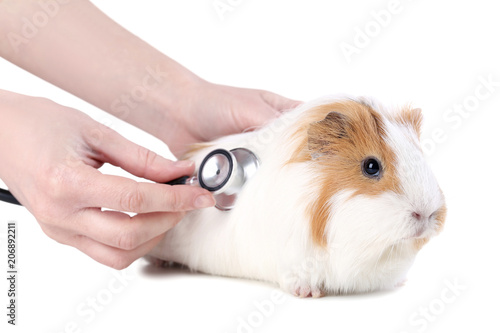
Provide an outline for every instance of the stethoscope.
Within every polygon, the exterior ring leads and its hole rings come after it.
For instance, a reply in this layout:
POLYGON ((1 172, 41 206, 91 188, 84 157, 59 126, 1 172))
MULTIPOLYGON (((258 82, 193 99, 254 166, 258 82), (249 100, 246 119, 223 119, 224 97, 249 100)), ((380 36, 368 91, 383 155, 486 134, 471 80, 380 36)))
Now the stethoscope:
MULTIPOLYGON (((165 183, 169 185, 189 185, 202 187, 213 193, 216 203, 216 208, 225 211, 230 210, 234 207, 237 196, 246 182, 253 177, 259 167, 260 162, 256 155, 251 151, 245 148, 236 148, 231 150, 220 149, 216 149, 207 154, 201 163, 196 176, 185 176, 165 183)), ((17 199, 8 191, 0 188, 0 201, 4 201, 12 204, 21 205, 17 199)))

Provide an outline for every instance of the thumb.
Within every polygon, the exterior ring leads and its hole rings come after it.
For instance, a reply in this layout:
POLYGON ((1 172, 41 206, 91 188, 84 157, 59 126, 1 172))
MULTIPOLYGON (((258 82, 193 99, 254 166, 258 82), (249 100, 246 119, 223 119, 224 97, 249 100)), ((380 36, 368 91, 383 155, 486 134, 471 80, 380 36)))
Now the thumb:
POLYGON ((267 91, 261 91, 261 96, 263 100, 277 112, 281 113, 288 110, 292 109, 296 107, 302 103, 301 101, 293 100, 271 92, 267 91))

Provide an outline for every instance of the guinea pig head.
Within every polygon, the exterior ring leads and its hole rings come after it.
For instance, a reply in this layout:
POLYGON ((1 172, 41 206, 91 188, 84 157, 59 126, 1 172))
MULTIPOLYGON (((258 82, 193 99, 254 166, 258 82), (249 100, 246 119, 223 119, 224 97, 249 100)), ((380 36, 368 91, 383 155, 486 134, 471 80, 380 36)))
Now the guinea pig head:
POLYGON ((417 251, 443 227, 446 211, 444 197, 433 174, 425 161, 419 140, 422 115, 420 110, 405 107, 392 112, 364 99, 356 100, 347 99, 314 107, 308 111, 294 134, 303 137, 288 163, 307 163, 312 172, 315 198, 309 198, 308 213, 312 240, 315 244, 322 247, 349 248, 361 256, 377 248, 381 251, 402 244, 417 251))

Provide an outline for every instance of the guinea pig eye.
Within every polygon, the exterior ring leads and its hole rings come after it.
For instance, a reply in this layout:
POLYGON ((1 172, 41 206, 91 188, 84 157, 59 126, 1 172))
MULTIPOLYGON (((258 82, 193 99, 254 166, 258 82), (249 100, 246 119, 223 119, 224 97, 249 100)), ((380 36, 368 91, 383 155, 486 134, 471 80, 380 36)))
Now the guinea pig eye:
POLYGON ((379 177, 381 169, 380 164, 380 162, 376 159, 371 157, 366 159, 362 162, 362 168, 364 175, 370 178, 375 178, 379 177))

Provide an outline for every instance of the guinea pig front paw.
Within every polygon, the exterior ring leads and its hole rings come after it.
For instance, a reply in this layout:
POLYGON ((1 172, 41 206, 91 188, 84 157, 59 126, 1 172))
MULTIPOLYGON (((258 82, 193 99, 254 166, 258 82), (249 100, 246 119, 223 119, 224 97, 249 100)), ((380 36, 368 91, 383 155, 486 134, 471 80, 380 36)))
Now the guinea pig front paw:
POLYGON ((406 284, 407 280, 407 278, 403 278, 405 279, 402 279, 399 281, 395 283, 395 288, 399 288, 404 286, 406 284))
POLYGON ((297 279, 293 279, 295 280, 285 282, 280 284, 281 288, 286 291, 297 297, 304 298, 310 297, 317 298, 324 296, 325 294, 319 286, 313 285, 309 282, 303 280, 297 279))
POLYGON ((324 295, 321 289, 315 286, 310 286, 306 284, 302 285, 300 285, 295 288, 292 293, 293 295, 301 298, 305 298, 309 297, 318 298, 324 296, 324 295))
POLYGON ((150 255, 147 255, 143 257, 147 262, 155 267, 161 268, 164 267, 168 266, 168 262, 164 260, 154 257, 150 255))

